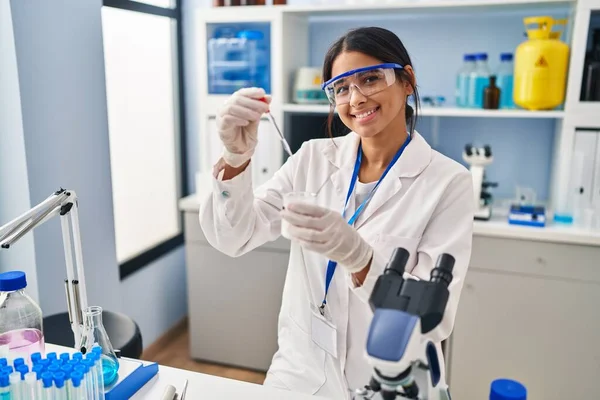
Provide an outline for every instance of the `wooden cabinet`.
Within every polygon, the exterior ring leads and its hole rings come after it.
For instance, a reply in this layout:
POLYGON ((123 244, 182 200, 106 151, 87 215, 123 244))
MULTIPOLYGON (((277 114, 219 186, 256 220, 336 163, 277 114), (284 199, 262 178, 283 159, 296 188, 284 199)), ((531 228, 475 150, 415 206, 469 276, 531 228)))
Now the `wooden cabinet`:
POLYGON ((596 379, 600 376, 600 347, 597 342, 600 332, 600 248, 595 247, 478 237, 474 241, 472 263, 465 282, 451 340, 450 385, 453 398, 464 400, 488 399, 491 380, 498 378, 512 378, 521 382, 528 388, 528 400, 590 399, 594 397, 597 389, 596 379))

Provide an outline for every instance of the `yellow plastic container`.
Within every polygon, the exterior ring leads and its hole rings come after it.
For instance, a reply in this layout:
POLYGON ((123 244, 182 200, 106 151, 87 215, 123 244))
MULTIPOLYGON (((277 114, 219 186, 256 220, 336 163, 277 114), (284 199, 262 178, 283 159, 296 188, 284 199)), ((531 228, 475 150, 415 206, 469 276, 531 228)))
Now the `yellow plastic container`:
POLYGON ((569 46, 560 40, 562 31, 553 31, 553 27, 560 26, 564 27, 566 20, 556 20, 548 16, 524 17, 525 25, 529 40, 520 44, 517 48, 515 56, 513 97, 515 104, 525 109, 532 110, 546 110, 555 108, 564 102, 567 77, 569 54, 569 46), (538 28, 529 28, 535 24, 538 28))

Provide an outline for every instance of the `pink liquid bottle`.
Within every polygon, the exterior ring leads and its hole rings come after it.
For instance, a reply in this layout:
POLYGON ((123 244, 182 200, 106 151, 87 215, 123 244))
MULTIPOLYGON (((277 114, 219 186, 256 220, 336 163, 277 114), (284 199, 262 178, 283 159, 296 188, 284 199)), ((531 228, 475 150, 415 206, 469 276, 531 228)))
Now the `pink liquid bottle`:
POLYGON ((13 359, 19 357, 29 360, 32 353, 39 352, 45 355, 45 348, 43 334, 41 309, 38 305, 25 291, 27 284, 25 272, 20 271, 0 272, 0 349, 9 351, 9 357, 13 359))

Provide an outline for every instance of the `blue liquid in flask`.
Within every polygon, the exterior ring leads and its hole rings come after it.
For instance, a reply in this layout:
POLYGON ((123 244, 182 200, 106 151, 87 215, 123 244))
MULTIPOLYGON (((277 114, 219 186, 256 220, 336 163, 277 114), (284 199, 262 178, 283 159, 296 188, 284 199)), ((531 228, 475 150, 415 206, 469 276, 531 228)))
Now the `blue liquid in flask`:
POLYGON ((119 366, 117 362, 110 358, 106 356, 102 355, 101 360, 104 383, 105 387, 110 385, 115 382, 118 376, 118 372, 119 366))

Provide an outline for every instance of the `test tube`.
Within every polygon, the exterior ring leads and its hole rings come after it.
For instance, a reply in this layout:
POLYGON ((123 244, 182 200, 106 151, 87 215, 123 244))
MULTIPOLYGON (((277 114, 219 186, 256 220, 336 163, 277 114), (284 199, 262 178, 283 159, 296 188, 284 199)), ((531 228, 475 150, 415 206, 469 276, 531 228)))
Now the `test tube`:
POLYGON ((47 371, 53 373, 53 374, 56 373, 60 371, 61 365, 57 364, 52 364, 48 366, 47 371))
POLYGON ((70 360, 70 354, 68 353, 61 353, 60 355, 60 359, 64 365, 66 363, 70 360))
POLYGON ((35 400, 39 399, 37 388, 37 383, 36 374, 33 372, 28 372, 25 376, 24 382, 22 382, 23 388, 22 392, 22 396, 23 400, 35 400))
POLYGON ((21 372, 16 371, 9 375, 10 391, 10 400, 22 400, 22 387, 21 372))
POLYGON ((86 379, 86 383, 88 386, 89 398, 93 400, 99 399, 99 392, 98 379, 95 368, 94 361, 93 359, 87 357, 82 363, 86 368, 88 372, 86 379))
POLYGON ((37 364, 40 365, 42 365, 46 370, 49 365, 50 365, 50 360, 46 358, 47 359, 43 359, 39 360, 37 364))
POLYGON ((72 356, 72 360, 78 361, 78 362, 82 361, 83 357, 83 354, 80 352, 74 352, 72 356))
POLYGON ((52 373, 47 371, 47 372, 42 373, 42 382, 43 386, 41 399, 46 400, 54 400, 53 376, 53 374, 52 373))
POLYGON ((0 400, 10 400, 10 386, 9 375, 5 373, 0 373, 0 400))
POLYGON ((83 378, 82 384, 84 395, 85 393, 85 399, 93 399, 92 385, 93 383, 92 376, 89 372, 89 367, 82 363, 74 366, 74 372, 78 372, 82 374, 83 378))
POLYGON ((74 371, 71 375, 71 381, 69 385, 69 394, 68 392, 69 399, 74 400, 87 399, 86 395, 85 386, 83 381, 84 377, 82 373, 78 371, 74 371))
POLYGON ((48 354, 47 352, 46 359, 47 359, 51 362, 50 363, 55 360, 57 360, 57 356, 56 352, 49 352, 48 354))
POLYGON ((54 400, 68 400, 67 391, 65 385, 65 376, 64 372, 56 372, 53 376, 55 388, 55 395, 54 400))
POLYGON ((15 369, 21 374, 21 379, 24 380, 25 376, 29 371, 29 367, 26 365, 24 364, 19 366, 15 369))
POLYGON ((94 359, 94 363, 96 370, 98 385, 98 390, 97 394, 99 400, 105 400, 104 391, 104 380, 102 363, 101 356, 101 352, 92 352, 94 359))

